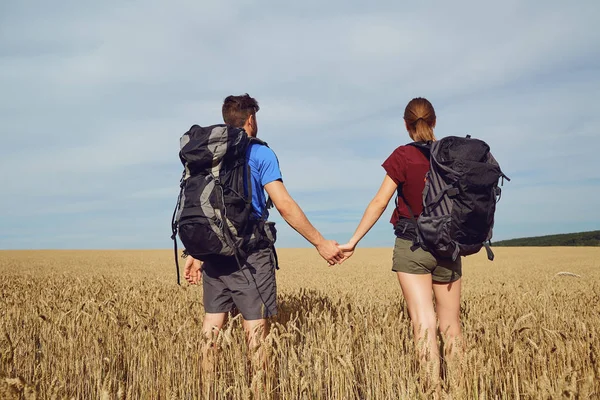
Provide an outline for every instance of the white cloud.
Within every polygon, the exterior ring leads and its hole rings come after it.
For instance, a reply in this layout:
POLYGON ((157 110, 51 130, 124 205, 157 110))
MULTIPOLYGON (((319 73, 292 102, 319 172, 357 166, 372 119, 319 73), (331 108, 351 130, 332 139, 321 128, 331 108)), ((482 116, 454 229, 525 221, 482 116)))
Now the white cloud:
MULTIPOLYGON (((539 186, 578 181, 579 188, 592 197, 599 164, 595 155, 600 121, 594 110, 600 99, 598 5, 590 0, 573 6, 560 2, 509 1, 500 3, 462 2, 408 5, 392 1, 368 5, 357 1, 283 3, 272 1, 229 1, 127 2, 108 1, 98 5, 76 2, 3 4, 0 19, 0 85, 4 88, 0 97, 0 206, 8 217, 20 209, 35 209, 36 216, 53 215, 69 211, 92 216, 96 210, 118 210, 123 197, 140 201, 116 221, 144 214, 144 200, 170 208, 176 195, 180 166, 177 159, 178 137, 194 123, 206 125, 220 122, 220 104, 227 94, 248 92, 260 100, 260 135, 277 151, 290 192, 303 198, 309 214, 342 208, 360 213, 384 177, 380 164, 397 145, 408 142, 400 117, 409 98, 422 94, 432 100, 439 114, 438 135, 471 133, 487 140, 507 173, 516 179, 506 188, 507 211, 528 210, 522 217, 536 222, 545 219, 552 208, 527 206, 526 199, 535 194, 522 190, 523 185, 539 186), (358 193, 340 200, 340 191, 358 193)), ((567 188, 542 201, 548 205, 565 204, 573 194, 567 188)), ((587 209, 594 199, 582 195, 577 207, 587 209)), ((343 229, 332 219, 325 224, 333 231, 343 229)))

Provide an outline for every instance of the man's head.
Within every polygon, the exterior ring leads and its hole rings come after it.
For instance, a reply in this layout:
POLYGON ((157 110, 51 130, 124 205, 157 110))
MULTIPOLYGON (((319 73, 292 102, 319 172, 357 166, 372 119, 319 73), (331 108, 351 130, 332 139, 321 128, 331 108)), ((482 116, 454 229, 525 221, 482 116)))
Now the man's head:
POLYGON ((258 129, 256 118, 256 113, 258 112, 259 108, 258 102, 247 94, 236 96, 231 95, 225 98, 222 109, 222 113, 225 124, 238 128, 243 128, 250 137, 257 137, 258 129))

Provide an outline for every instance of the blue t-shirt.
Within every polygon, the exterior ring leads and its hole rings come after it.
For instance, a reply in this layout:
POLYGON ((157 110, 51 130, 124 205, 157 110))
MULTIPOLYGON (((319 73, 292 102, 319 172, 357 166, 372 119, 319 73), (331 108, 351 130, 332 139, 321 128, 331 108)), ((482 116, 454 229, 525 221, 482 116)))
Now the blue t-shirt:
POLYGON ((268 212, 266 209, 266 203, 267 199, 264 190, 264 186, 274 181, 283 179, 280 170, 278 160, 273 150, 266 146, 258 144, 252 144, 247 153, 248 162, 251 171, 252 187, 252 196, 253 216, 256 218, 268 218, 268 212))

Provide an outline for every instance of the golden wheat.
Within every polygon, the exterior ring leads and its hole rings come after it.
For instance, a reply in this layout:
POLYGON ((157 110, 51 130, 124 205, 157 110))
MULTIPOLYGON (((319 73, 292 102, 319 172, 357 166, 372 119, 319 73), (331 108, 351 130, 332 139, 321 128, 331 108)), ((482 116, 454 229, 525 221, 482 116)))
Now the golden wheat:
MULTIPOLYGON (((169 251, 0 251, 0 397, 51 399, 175 399, 208 398, 245 399, 367 399, 428 398, 434 393, 427 386, 414 347, 408 314, 395 276, 391 271, 391 249, 364 249, 342 266, 330 267, 312 250, 280 250, 281 268, 278 272, 279 310, 270 334, 262 345, 270 366, 261 373, 252 373, 239 317, 234 316, 216 340, 219 352, 214 375, 202 376, 201 288, 184 284, 178 288, 169 251)), ((491 264, 481 255, 465 258, 462 312, 466 351, 460 361, 443 369, 441 397, 495 399, 600 398, 600 248, 497 248, 497 260, 491 264)))

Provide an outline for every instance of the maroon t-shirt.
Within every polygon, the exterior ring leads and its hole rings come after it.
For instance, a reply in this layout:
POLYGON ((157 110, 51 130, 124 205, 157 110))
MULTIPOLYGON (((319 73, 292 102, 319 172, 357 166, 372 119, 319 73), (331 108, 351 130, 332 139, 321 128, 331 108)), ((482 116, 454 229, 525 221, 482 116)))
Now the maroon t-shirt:
MULTIPOLYGON (((399 147, 386 159, 382 165, 388 175, 398 186, 398 190, 402 190, 402 194, 407 201, 413 212, 416 218, 422 211, 422 194, 425 184, 425 176, 429 169, 430 164, 428 159, 423 152, 414 146, 408 145, 404 145, 399 147)), ((412 218, 408 208, 401 197, 398 200, 398 205, 394 211, 390 222, 395 226, 398 221, 401 217, 408 218, 412 218)))

